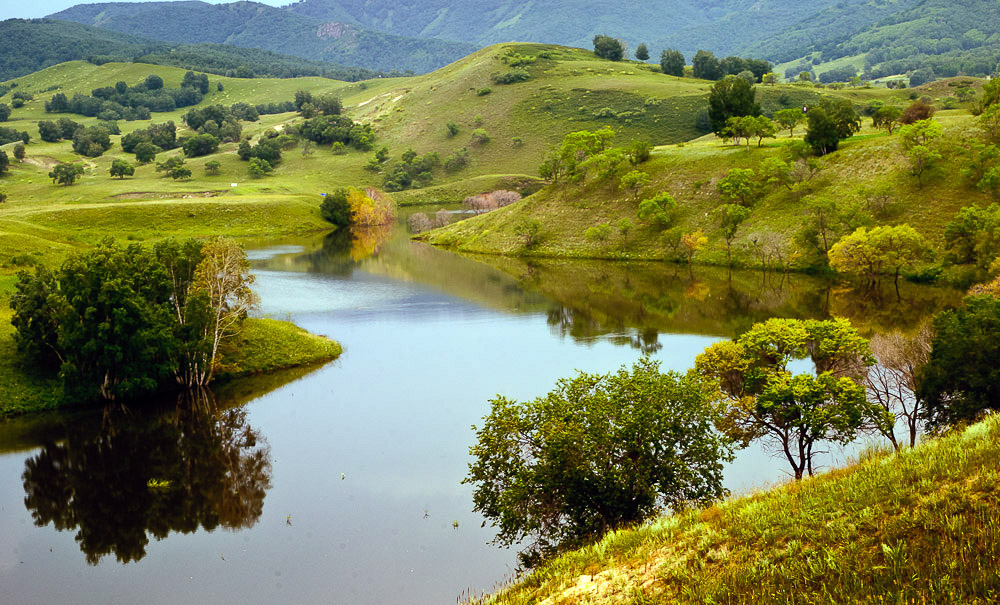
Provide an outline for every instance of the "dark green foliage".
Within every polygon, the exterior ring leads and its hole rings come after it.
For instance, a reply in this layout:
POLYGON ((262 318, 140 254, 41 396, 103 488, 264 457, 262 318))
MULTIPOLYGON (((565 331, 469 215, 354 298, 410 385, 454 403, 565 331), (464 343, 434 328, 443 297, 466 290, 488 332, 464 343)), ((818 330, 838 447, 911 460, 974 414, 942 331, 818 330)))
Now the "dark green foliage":
POLYGON ((23 160, 26 154, 25 143, 19 142, 14 145, 13 150, 13 155, 17 160, 23 160))
POLYGON ((761 111, 759 104, 755 103, 756 93, 756 88, 742 78, 734 77, 726 77, 713 85, 709 96, 709 117, 713 131, 718 135, 725 131, 729 118, 735 117, 760 115, 761 111))
POLYGON ((117 177, 122 180, 126 176, 130 176, 134 175, 135 167, 127 161, 120 159, 114 159, 109 171, 111 177, 117 177))
POLYGON ((857 75, 857 69, 854 67, 849 65, 843 67, 832 69, 825 71, 819 75, 819 81, 822 83, 846 82, 857 75))
POLYGON ((156 155, 158 148, 151 143, 146 141, 144 141, 137 144, 134 149, 136 160, 139 164, 147 164, 155 160, 156 155))
POLYGON ((635 52, 635 56, 637 60, 642 61, 647 61, 650 57, 647 46, 643 43, 640 43, 637 47, 635 52))
POLYGON ((0 177, 9 170, 9 166, 10 162, 8 156, 6 152, 0 149, 0 177))
POLYGON ((845 99, 824 99, 818 107, 811 108, 807 115, 807 133, 804 140, 809 144, 818 155, 824 155, 836 150, 841 140, 851 136, 860 130, 861 122, 857 113, 850 101, 845 99))
POLYGON ((266 161, 270 167, 275 166, 281 159, 282 148, 280 142, 273 138, 269 139, 265 138, 260 140, 257 144, 252 145, 247 141, 242 141, 238 149, 238 154, 241 160, 248 161, 255 158, 266 161))
POLYGON ((186 157, 197 157, 207 155, 215 152, 218 148, 219 140, 210 134, 201 134, 188 138, 183 145, 183 150, 186 157))
POLYGON ((24 144, 27 144, 30 139, 30 137, 26 131, 18 131, 14 129, 5 127, 0 127, 0 145, 4 145, 12 142, 19 141, 24 144))
POLYGON ((593 40, 594 52, 600 58, 612 61, 622 61, 625 49, 622 42, 612 37, 605 35, 596 35, 593 40))
POLYGON ((665 74, 680 77, 684 76, 685 59, 683 55, 680 51, 673 49, 667 49, 662 52, 660 60, 661 71, 665 74))
POLYGON ((84 168, 81 164, 61 163, 53 167, 53 170, 48 173, 49 178, 53 179, 54 183, 68 186, 73 184, 84 172, 84 168))
POLYGON ((217 129, 228 122, 248 121, 253 122, 258 121, 260 113, 257 108, 246 103, 238 103, 231 106, 214 105, 198 109, 192 109, 184 115, 183 119, 189 128, 203 133, 205 124, 210 121, 215 123, 217 129))
POLYGON ((474 485, 474 507, 499 529, 495 542, 511 546, 529 537, 533 541, 521 555, 522 562, 531 567, 559 551, 594 540, 610 530, 640 523, 680 504, 708 503, 722 496, 722 464, 731 458, 730 443, 715 431, 708 386, 678 373, 660 374, 658 363, 645 359, 608 376, 583 374, 559 381, 552 392, 531 402, 518 402, 499 396, 491 401, 492 411, 476 431, 477 443, 469 449, 474 459, 464 482, 474 485))
POLYGON ((40 121, 38 124, 39 133, 42 140, 48 142, 57 142, 63 139, 72 139, 74 135, 81 127, 78 123, 66 118, 61 118, 57 121, 40 121))
POLYGON ((449 121, 446 125, 447 136, 450 138, 456 136, 459 131, 459 127, 453 121, 449 121))
POLYGON ((964 308, 945 311, 934 318, 935 335, 929 363, 925 367, 919 383, 918 396, 925 402, 929 424, 933 427, 945 427, 965 421, 974 421, 984 412, 1000 410, 1000 299, 986 295, 968 297, 964 308))
POLYGON ((467 148, 462 148, 449 155, 445 160, 443 166, 446 171, 450 173, 456 172, 466 167, 469 162, 469 156, 467 148))
POLYGON ((320 211, 323 218, 329 222, 339 227, 346 227, 350 222, 351 215, 347 189, 341 188, 331 193, 325 195, 320 207, 320 211))
POLYGON ((121 142, 122 149, 127 153, 135 153, 136 148, 142 143, 149 143, 160 150, 169 150, 177 147, 176 128, 175 124, 171 121, 158 124, 152 124, 147 128, 143 130, 136 130, 122 137, 121 142))
POLYGON ((511 84, 526 81, 531 78, 531 74, 526 69, 520 68, 516 68, 506 72, 499 72, 491 74, 491 79, 493 83, 501 85, 511 84))
POLYGON ((719 61, 711 51, 699 50, 692 59, 693 77, 708 80, 718 80, 724 75, 719 61))
POLYGON ((7 104, 0 103, 0 122, 5 122, 9 117, 12 111, 10 106, 6 105, 7 104))
POLYGON ((119 119, 134 120, 149 119, 149 112, 169 112, 179 108, 198 104, 204 99, 199 87, 185 86, 178 88, 164 88, 162 78, 155 74, 151 74, 141 83, 135 86, 129 87, 120 82, 115 85, 94 89, 89 97, 78 93, 67 101, 65 95, 58 93, 45 104, 46 111, 54 113, 63 112, 73 113, 91 117, 99 117, 103 120, 115 120, 119 119))
POLYGON ((74 152, 87 157, 98 157, 111 147, 111 143, 109 134, 107 130, 101 127, 81 127, 73 134, 73 148, 74 152))
POLYGON ((331 94, 327 94, 318 97, 314 97, 312 101, 315 108, 321 113, 328 116, 339 115, 342 110, 342 103, 340 98, 331 94))
POLYGON ((375 140, 375 135, 370 125, 353 122, 350 118, 339 116, 319 116, 303 122, 299 127, 299 132, 303 137, 319 144, 331 144, 337 142, 352 146, 358 150, 367 151, 371 149, 375 140))
POLYGON ((394 163, 386 172, 383 185, 386 191, 392 192, 405 190, 411 188, 419 188, 429 185, 433 179, 433 171, 441 165, 440 156, 436 153, 430 153, 420 156, 410 149, 403 153, 399 161, 394 163))
POLYGON ((181 88, 188 87, 193 88, 199 91, 203 95, 208 94, 209 90, 209 81, 206 74, 196 74, 192 71, 187 71, 182 80, 181 88))
POLYGON ((271 163, 266 160, 259 157, 250 157, 248 165, 248 172, 252 178, 261 178, 274 170, 271 163))
POLYGON ((155 74, 150 74, 152 75, 147 76, 144 83, 146 89, 151 91, 158 90, 163 88, 163 81, 161 77, 155 74))

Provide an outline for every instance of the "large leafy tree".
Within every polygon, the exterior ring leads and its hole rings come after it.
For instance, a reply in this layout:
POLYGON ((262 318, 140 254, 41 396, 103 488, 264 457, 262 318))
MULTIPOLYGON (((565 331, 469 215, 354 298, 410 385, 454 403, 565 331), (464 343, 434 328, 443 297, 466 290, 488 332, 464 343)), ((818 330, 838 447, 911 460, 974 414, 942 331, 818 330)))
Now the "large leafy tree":
POLYGON ((931 427, 939 428, 977 419, 983 412, 1000 410, 1000 299, 988 294, 966 297, 965 307, 941 312, 934 320, 935 334, 929 361, 922 374, 916 394, 925 402, 927 420, 931 427))
POLYGON ((898 288, 898 280, 903 269, 911 266, 927 254, 928 246, 923 236, 910 226, 904 224, 895 226, 878 226, 869 230, 864 227, 860 227, 833 245, 829 252, 830 266, 840 272, 861 277, 872 287, 876 286, 884 275, 893 275, 894 285, 898 288))
POLYGON ((801 479, 806 472, 813 475, 815 446, 824 441, 843 443, 851 441, 867 421, 885 422, 885 415, 867 401, 864 387, 858 382, 872 359, 868 344, 845 319, 822 321, 816 320, 772 319, 755 325, 736 340, 716 343, 696 358, 695 372, 705 378, 716 380, 719 386, 718 404, 722 411, 720 426, 724 433, 745 446, 758 439, 763 439, 786 458, 796 479, 801 479), (810 358, 817 372, 794 374, 788 367, 791 361, 810 358))
POLYGON ((755 102, 756 88, 744 79, 736 77, 727 77, 713 84, 709 97, 709 108, 708 113, 713 131, 718 135, 723 133, 727 127, 727 122, 730 118, 745 116, 757 116, 761 114, 761 107, 755 102))
POLYGON ((593 40, 595 54, 601 58, 613 61, 620 61, 624 58, 625 48, 622 42, 610 36, 604 35, 596 35, 593 40))
POLYGON ((836 151, 840 141, 853 135, 859 131, 861 127, 860 118, 850 101, 846 99, 824 99, 817 107, 809 108, 807 120, 807 133, 804 141, 809 144, 817 154, 822 155, 836 151))
POLYGON ((531 565, 560 549, 585 543, 610 530, 646 520, 680 503, 705 503, 722 496, 722 464, 730 458, 729 441, 715 431, 708 387, 695 377, 660 373, 656 362, 645 359, 612 375, 580 374, 571 379, 561 379, 551 393, 525 404, 499 396, 491 401, 492 409, 477 432, 477 442, 470 450, 474 460, 464 481, 473 485, 475 508, 499 529, 496 541, 509 546, 529 537, 534 541, 522 555, 522 562, 531 565))
POLYGON ((719 61, 711 51, 699 50, 692 59, 693 77, 708 80, 717 80, 724 75, 719 61))
POLYGON ((685 59, 683 55, 680 51, 673 49, 662 50, 660 61, 661 70, 665 74, 680 77, 684 76, 685 59))

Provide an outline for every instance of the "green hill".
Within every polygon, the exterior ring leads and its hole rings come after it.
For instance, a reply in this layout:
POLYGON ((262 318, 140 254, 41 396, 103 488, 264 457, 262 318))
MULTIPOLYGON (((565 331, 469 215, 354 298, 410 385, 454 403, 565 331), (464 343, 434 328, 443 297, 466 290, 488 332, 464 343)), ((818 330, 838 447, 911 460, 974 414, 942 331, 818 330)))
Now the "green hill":
POLYGON ((171 44, 76 23, 48 19, 32 20, 11 19, 0 22, 0 81, 15 78, 67 61, 84 60, 100 63, 111 61, 130 61, 179 67, 210 73, 243 77, 280 77, 319 76, 350 81, 373 78, 383 74, 370 70, 305 59, 252 48, 245 48, 220 44, 171 44))
POLYGON ((181 2, 106 3, 78 5, 51 15, 55 19, 77 22, 127 34, 186 44, 211 43, 261 49, 289 55, 383 71, 411 71, 422 73, 440 67, 473 51, 477 47, 467 43, 412 38, 384 33, 358 26, 308 17, 260 3, 244 1, 218 5, 202 2, 181 2))
POLYGON ((994 418, 898 453, 870 452, 852 466, 710 507, 668 516, 641 528, 611 533, 592 546, 559 557, 494 596, 473 602, 510 605, 536 603, 551 605, 633 603, 991 603, 1000 598, 1000 580, 994 563, 1000 555, 1000 521, 996 458, 1000 453, 1000 420, 994 418))

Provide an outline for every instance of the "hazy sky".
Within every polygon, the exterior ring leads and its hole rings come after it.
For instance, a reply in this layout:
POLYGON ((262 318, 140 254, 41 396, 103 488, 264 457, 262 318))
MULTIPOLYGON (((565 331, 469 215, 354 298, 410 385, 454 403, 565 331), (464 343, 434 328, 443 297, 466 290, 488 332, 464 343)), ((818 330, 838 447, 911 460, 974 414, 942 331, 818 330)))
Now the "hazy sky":
MULTIPOLYGON (((0 0, 0 20, 5 20, 11 18, 39 18, 65 9, 78 4, 85 4, 91 2, 68 0, 0 0)), ((256 0, 256 1, 274 6, 280 6, 289 4, 294 0, 256 0)), ((204 0, 210 3, 215 4, 223 3, 225 0, 204 0)), ((140 0, 117 0, 121 1, 142 1, 140 0)))

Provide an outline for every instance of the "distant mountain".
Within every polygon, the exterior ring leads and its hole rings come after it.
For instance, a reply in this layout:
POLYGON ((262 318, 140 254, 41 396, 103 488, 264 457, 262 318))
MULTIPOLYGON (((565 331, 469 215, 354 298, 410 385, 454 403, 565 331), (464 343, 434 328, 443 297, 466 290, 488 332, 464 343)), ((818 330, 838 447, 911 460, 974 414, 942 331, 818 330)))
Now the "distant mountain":
POLYGON ((319 18, 254 2, 245 1, 217 5, 194 1, 176 2, 105 3, 78 5, 50 16, 51 18, 77 22, 123 33, 179 43, 212 43, 262 49, 300 57, 385 71, 393 70, 423 72, 435 69, 473 52, 479 47, 469 43, 407 37, 373 30, 356 24, 319 18))
POLYGON ((179 67, 205 72, 238 77, 278 77, 319 76, 351 81, 386 75, 375 71, 304 59, 251 48, 243 48, 218 44, 180 44, 163 42, 71 22, 46 19, 27 20, 12 19, 0 22, 0 81, 22 76, 59 63, 72 60, 86 60, 98 63, 110 61, 131 61, 179 67))
POLYGON ((646 43, 657 58, 661 49, 669 47, 680 48, 689 58, 698 49, 712 50, 718 54, 739 53, 758 41, 780 34, 791 26, 838 4, 848 7, 861 4, 867 0, 670 0, 655 2, 647 0, 551 0, 544 2, 533 0, 302 0, 284 7, 293 13, 319 19, 336 19, 400 35, 443 38, 471 42, 481 46, 499 42, 522 41, 562 44, 590 48, 595 34, 605 34, 624 39, 633 49, 640 42, 646 43))

